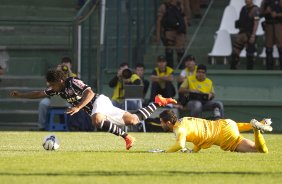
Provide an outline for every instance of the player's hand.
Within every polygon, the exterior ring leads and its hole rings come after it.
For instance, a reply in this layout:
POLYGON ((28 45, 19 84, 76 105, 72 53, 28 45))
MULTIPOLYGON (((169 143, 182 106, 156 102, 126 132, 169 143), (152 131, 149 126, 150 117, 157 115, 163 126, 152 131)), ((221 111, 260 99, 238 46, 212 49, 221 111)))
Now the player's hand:
POLYGON ((211 93, 208 94, 208 98, 209 100, 213 99, 213 94, 211 93))
POLYGON ((188 148, 184 148, 180 150, 182 153, 193 153, 193 150, 188 148))
POLYGON ((17 91, 12 91, 11 93, 10 91, 10 96, 13 97, 19 97, 20 95, 21 94, 17 91))
POLYGON ((76 113, 81 109, 77 107, 71 107, 67 109, 66 113, 71 115, 71 116, 76 113))

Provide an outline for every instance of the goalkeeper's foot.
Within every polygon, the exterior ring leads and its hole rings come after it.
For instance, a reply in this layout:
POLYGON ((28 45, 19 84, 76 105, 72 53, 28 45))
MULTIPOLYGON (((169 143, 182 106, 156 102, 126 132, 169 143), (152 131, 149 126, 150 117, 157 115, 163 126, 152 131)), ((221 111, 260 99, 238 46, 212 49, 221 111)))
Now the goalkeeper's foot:
POLYGON ((159 104, 161 106, 166 106, 168 104, 177 104, 177 101, 175 99, 171 98, 165 98, 160 95, 156 95, 158 96, 155 96, 155 103, 159 104))
POLYGON ((271 132, 273 129, 270 125, 264 124, 260 122, 259 123, 256 119, 252 119, 250 122, 250 123, 255 129, 260 130, 263 132, 271 132))
POLYGON ((129 135, 128 135, 123 139, 125 139, 126 145, 126 149, 129 150, 133 145, 135 141, 135 138, 129 135))
POLYGON ((259 122, 262 123, 262 124, 270 126, 272 123, 271 119, 269 118, 265 118, 261 121, 259 122))

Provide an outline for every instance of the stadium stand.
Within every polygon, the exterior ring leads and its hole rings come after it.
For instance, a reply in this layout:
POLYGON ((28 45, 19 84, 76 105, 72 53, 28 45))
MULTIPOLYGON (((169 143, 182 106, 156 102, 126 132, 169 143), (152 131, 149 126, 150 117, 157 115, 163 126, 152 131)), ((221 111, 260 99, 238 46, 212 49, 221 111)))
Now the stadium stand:
MULTIPOLYGON (((41 1, 29 0, 22 0, 18 2, 7 0, 1 0, 0 16, 0 45, 7 46, 10 57, 8 74, 1 76, 0 89, 0 130, 29 130, 35 127, 37 122, 37 114, 38 100, 9 99, 8 92, 13 89, 26 90, 43 89, 45 85, 43 74, 48 68, 57 64, 57 59, 64 55, 71 55, 73 51, 73 29, 69 24, 76 14, 76 1, 60 0, 41 1), (24 63, 28 66, 19 65, 24 63)), ((189 46, 188 53, 194 55, 198 63, 207 64, 209 76, 214 82, 215 89, 217 94, 216 98, 224 102, 226 117, 239 121, 244 121, 254 118, 272 117, 274 124, 274 129, 282 131, 282 127, 279 123, 282 119, 280 115, 282 104, 281 71, 263 71, 260 62, 256 62, 256 70, 250 71, 241 70, 235 71, 230 71, 228 66, 216 62, 212 64, 208 61, 209 54, 213 49, 215 42, 214 35, 219 29, 225 8, 230 5, 230 1, 210 0, 210 6, 200 11, 208 11, 202 19, 192 20, 188 30, 189 46)), ((134 15, 126 13, 126 5, 120 9, 117 8, 118 1, 108 3, 107 12, 107 32, 106 37, 110 38, 104 43, 109 47, 105 54, 109 61, 101 67, 104 82, 100 92, 110 96, 112 92, 107 83, 116 72, 117 60, 128 59, 125 43, 130 43, 133 47, 137 43, 133 40, 128 40, 124 33, 128 31, 126 26, 129 19, 134 26, 139 20, 137 9, 134 15), (118 48, 114 47, 116 41, 125 44, 118 48), (131 16, 130 19, 122 16, 131 16)), ((145 49, 144 53, 141 57, 146 67, 145 77, 150 76, 154 63, 154 58, 158 55, 163 54, 163 46, 154 44, 153 26, 151 36, 147 38, 148 44, 147 48, 134 47, 138 49, 145 49)), ((87 39, 88 33, 93 30, 86 27, 84 31, 86 41, 83 46, 90 45, 94 51, 96 39, 87 39)), ((138 36, 135 33, 143 29, 136 25, 131 31, 133 38, 138 36)), ((82 65, 82 69, 88 68, 97 61, 82 65)), ((83 73, 90 78, 97 73, 83 73)), ((157 14, 155 9, 152 14, 148 15, 151 19, 157 14)), ((86 56, 98 58, 92 53, 86 56)), ((179 70, 175 70, 175 76, 179 75, 179 70)), ((146 6, 142 3, 142 6, 151 8, 154 6, 146 6)), ((256 59, 264 59, 262 55, 256 59)), ((151 3, 155 1, 145 1, 151 3)))
MULTIPOLYGON (((279 60, 278 62, 279 55, 278 50, 276 45, 274 45, 273 50, 273 58, 276 59, 276 65, 279 65, 279 60)), ((266 47, 264 47, 260 55, 259 54, 259 58, 262 58, 264 61, 265 62, 266 55, 265 48, 266 47)))
POLYGON ((219 30, 223 30, 223 29, 228 31, 229 34, 236 34, 240 31, 239 30, 235 28, 235 22, 238 18, 238 15, 235 8, 231 5, 227 6, 224 10, 224 11, 221 22, 219 29, 219 30))
POLYGON ((232 51, 232 48, 231 39, 230 35, 228 31, 224 29, 222 29, 217 32, 217 33, 214 44, 212 50, 212 51, 207 55, 211 57, 211 64, 215 64, 215 57, 224 57, 224 64, 227 64, 227 57, 231 55, 232 51))
POLYGON ((0 130, 29 130, 36 127, 38 115, 37 116, 38 100, 11 99, 8 95, 10 90, 37 90, 45 88, 45 81, 43 76, 48 68, 55 66, 59 59, 63 56, 72 54, 73 46, 73 19, 76 14, 76 1, 60 0, 39 1, 31 0, 12 1, 8 0, 1 0, 0 13, 0 46, 6 49, 9 55, 8 66, 5 75, 1 76, 0 89, 0 130))

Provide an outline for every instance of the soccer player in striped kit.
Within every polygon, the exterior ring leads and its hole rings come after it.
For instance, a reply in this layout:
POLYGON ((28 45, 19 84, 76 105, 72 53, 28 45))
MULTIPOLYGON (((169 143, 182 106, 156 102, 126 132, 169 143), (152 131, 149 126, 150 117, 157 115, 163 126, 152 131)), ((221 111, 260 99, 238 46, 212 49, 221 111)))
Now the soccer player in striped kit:
POLYGON ((73 106, 67 109, 66 113, 72 115, 76 113, 82 109, 86 111, 92 118, 92 122, 95 126, 103 131, 106 131, 121 137, 125 139, 126 145, 126 149, 128 150, 134 145, 135 138, 129 135, 118 126, 135 125, 147 118, 160 106, 165 106, 168 104, 173 103, 173 104, 177 103, 175 99, 169 98, 164 98, 158 94, 155 98, 155 103, 151 103, 146 107, 140 109, 135 113, 133 114, 113 106, 112 102, 106 95, 94 93, 90 86, 86 84, 81 80, 77 78, 72 77, 68 77, 60 70, 53 69, 48 71, 46 75, 46 79, 48 86, 47 90, 26 92, 11 91, 10 96, 18 98, 25 98, 32 99, 43 98, 49 96, 59 95, 73 106))

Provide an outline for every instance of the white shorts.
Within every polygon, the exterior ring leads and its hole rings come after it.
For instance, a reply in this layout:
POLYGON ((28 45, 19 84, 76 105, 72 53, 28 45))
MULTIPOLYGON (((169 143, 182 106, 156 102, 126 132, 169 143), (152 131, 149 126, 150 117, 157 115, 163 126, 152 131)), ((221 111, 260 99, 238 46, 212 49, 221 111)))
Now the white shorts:
POLYGON ((114 106, 113 105, 110 99, 107 96, 100 94, 97 99, 94 101, 91 116, 96 113, 100 113, 106 116, 106 119, 115 124, 124 126, 125 124, 123 119, 122 118, 124 114, 126 111, 123 110, 114 106))

